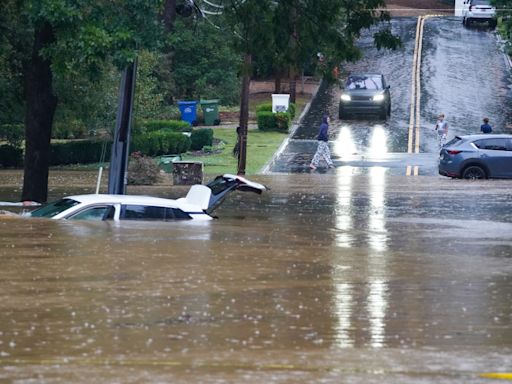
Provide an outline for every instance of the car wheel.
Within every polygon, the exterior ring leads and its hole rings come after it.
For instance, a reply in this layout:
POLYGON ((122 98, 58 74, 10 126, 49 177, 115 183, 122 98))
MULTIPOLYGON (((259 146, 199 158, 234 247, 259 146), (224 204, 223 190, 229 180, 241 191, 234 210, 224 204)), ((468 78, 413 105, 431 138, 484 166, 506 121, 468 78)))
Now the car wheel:
POLYGON ((341 106, 339 108, 339 116, 338 116, 340 120, 344 118, 345 116, 345 112, 341 106))
POLYGON ((477 180, 478 179, 486 179, 487 175, 485 171, 482 167, 474 165, 473 166, 469 166, 465 168, 462 174, 462 178, 465 179, 477 180))

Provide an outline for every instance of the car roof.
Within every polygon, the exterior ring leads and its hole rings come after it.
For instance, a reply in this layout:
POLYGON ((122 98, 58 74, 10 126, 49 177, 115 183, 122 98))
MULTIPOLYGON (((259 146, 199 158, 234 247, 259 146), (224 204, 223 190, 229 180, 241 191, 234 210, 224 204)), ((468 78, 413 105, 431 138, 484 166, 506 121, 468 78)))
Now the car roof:
POLYGON ((483 134, 462 135, 458 135, 457 137, 462 138, 460 139, 471 141, 480 139, 499 138, 507 138, 512 139, 512 134, 485 134, 481 133, 483 134))
POLYGON ((128 204, 140 204, 158 206, 169 206, 176 207, 177 205, 176 200, 155 197, 142 195, 127 195, 105 194, 85 194, 81 195, 64 196, 64 199, 70 199, 87 204, 93 203, 128 204))

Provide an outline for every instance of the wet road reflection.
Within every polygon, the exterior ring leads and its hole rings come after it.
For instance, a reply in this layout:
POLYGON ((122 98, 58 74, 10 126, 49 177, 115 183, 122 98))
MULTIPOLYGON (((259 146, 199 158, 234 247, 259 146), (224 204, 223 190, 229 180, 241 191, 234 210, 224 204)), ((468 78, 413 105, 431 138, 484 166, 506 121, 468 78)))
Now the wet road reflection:
MULTIPOLYGON (((512 270, 509 261, 512 250, 512 213, 502 211, 510 202, 510 182, 459 183, 439 178, 406 179, 390 175, 385 168, 373 168, 363 175, 348 167, 341 167, 336 174, 262 176, 254 179, 272 187, 265 195, 234 194, 218 211, 219 220, 202 223, 96 223, 62 222, 0 217, 0 379, 9 381, 118 382, 277 382, 434 383, 480 383, 479 372, 502 371, 511 365, 512 270), (475 199, 475 193, 483 189, 487 192, 475 199)), ((161 195, 175 198, 167 191, 161 195)))

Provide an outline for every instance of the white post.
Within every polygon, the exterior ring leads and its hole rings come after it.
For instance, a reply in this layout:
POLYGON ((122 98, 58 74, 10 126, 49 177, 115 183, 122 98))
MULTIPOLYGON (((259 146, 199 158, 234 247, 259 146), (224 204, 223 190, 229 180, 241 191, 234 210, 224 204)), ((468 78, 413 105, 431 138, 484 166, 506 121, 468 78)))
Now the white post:
POLYGON ((455 11, 454 15, 459 17, 462 16, 462 12, 464 0, 455 0, 455 11))
POLYGON ((99 194, 99 192, 101 180, 103 168, 104 167, 100 167, 99 169, 98 180, 97 178, 96 192, 94 193, 99 194))

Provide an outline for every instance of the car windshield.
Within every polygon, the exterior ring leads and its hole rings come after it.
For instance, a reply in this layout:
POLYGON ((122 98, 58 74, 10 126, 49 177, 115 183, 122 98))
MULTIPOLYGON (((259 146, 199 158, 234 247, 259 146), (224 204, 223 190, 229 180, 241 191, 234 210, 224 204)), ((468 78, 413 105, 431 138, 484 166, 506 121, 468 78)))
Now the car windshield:
POLYGON ((360 89, 377 90, 383 88, 382 80, 381 76, 377 75, 352 75, 347 78, 346 84, 346 89, 360 89))
POLYGON ((53 217, 62 212, 80 203, 74 199, 65 198, 52 203, 50 203, 44 206, 31 212, 29 216, 36 217, 53 217))

